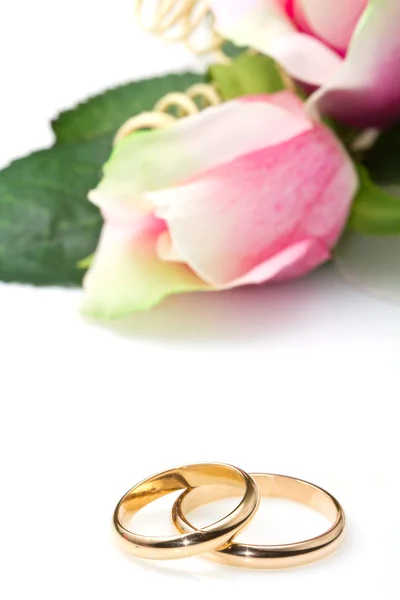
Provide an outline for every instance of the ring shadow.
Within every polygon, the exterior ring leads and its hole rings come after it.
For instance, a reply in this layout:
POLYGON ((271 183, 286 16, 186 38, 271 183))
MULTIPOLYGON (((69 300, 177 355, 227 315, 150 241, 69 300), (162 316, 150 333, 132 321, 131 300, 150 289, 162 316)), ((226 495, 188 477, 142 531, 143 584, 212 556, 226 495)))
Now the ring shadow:
POLYGON ((158 572, 168 577, 201 580, 205 581, 210 580, 230 581, 240 579, 274 577, 282 580, 286 580, 288 573, 295 575, 306 583, 315 577, 316 571, 327 568, 329 562, 330 575, 336 579, 343 562, 348 560, 349 555, 357 550, 355 541, 352 535, 347 531, 345 539, 339 548, 333 553, 320 560, 296 567, 285 569, 262 569, 240 568, 221 564, 199 557, 177 561, 154 561, 137 558, 120 550, 125 558, 141 568, 150 572, 158 572))

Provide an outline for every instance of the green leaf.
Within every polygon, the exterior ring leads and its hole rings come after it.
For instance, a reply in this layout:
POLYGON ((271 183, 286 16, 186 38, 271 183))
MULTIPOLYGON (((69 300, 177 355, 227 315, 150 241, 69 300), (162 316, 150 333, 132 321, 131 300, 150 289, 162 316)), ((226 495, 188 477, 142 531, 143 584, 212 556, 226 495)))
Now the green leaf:
POLYGON ((102 223, 98 209, 87 201, 86 197, 89 190, 97 186, 103 165, 108 160, 112 147, 112 140, 117 130, 125 120, 143 111, 151 110, 156 102, 165 94, 174 91, 184 91, 193 84, 205 81, 204 76, 191 73, 185 73, 131 83, 106 92, 62 114, 53 124, 58 143, 52 149, 39 152, 15 162, 0 173, 0 280, 47 285, 63 285, 67 286, 80 284, 89 260, 85 262, 84 257, 90 257, 96 247, 102 223))
POLYGON ((100 177, 100 167, 108 157, 110 148, 110 138, 102 138, 92 142, 61 146, 38 152, 15 162, 0 173, 0 279, 4 281, 28 283, 39 285, 62 285, 67 286, 80 284, 83 274, 77 265, 79 260, 93 251, 96 246, 102 222, 98 209, 86 200, 87 191, 96 186, 100 177))
POLYGON ((399 193, 397 198, 372 182, 370 175, 366 168, 360 166, 358 169, 360 180, 360 188, 353 204, 352 211, 348 224, 350 229, 359 233, 374 235, 393 235, 400 234, 400 187, 396 188, 399 193))
POLYGON ((368 235, 400 235, 400 124, 390 130, 382 133, 376 144, 365 155, 362 167, 359 167, 360 189, 354 202, 352 211, 348 225, 351 230, 368 235))
POLYGON ((247 50, 247 48, 245 47, 240 47, 236 46, 233 42, 229 41, 226 41, 223 45, 221 49, 223 53, 223 54, 229 58, 234 59, 241 55, 241 54, 247 50))
POLYGON ((275 62, 269 57, 262 55, 253 55, 245 53, 236 58, 230 65, 218 64, 210 66, 210 76, 224 100, 228 100, 246 95, 280 92, 285 87, 281 76, 275 62))
POLYGON ((77 265, 78 269, 82 270, 86 270, 90 267, 92 263, 94 258, 94 254, 90 254, 90 255, 84 258, 77 263, 77 265))
POLYGON ((368 152, 363 161, 369 172, 373 181, 387 192, 395 196, 400 198, 400 123, 382 134, 372 149, 368 152))
POLYGON ((58 143, 82 141, 87 141, 106 134, 114 135, 123 123, 130 118, 144 111, 151 111, 159 99, 170 92, 183 92, 193 85, 205 81, 204 75, 192 73, 184 73, 182 74, 171 74, 166 76, 134 82, 108 91, 90 99, 71 110, 64 112, 52 124, 58 143))

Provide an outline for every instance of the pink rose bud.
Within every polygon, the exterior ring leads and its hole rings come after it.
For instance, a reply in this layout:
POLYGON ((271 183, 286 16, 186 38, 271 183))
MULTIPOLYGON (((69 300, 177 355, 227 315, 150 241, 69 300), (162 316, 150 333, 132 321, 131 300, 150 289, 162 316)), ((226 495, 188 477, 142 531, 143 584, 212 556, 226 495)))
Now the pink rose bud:
POLYGON ((245 0, 210 0, 216 16, 216 25, 221 34, 240 45, 249 45, 271 56, 295 79, 319 89, 311 98, 310 103, 323 113, 353 125, 383 127, 400 117, 400 0, 245 0))
POLYGON ((105 169, 104 177, 98 188, 90 193, 90 199, 101 208, 105 223, 98 249, 85 282, 85 311, 98 316, 113 317, 151 307, 170 294, 196 290, 218 290, 302 276, 327 261, 345 225, 358 184, 358 179, 352 162, 340 142, 326 126, 311 119, 300 100, 288 91, 269 96, 260 96, 229 102, 182 120, 163 130, 134 134, 119 143, 105 169))

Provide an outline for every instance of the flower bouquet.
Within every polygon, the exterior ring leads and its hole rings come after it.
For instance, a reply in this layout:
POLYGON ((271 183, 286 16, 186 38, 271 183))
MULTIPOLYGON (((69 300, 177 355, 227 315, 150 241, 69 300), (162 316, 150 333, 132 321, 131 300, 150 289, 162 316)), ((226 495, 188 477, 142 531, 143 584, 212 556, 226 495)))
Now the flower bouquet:
MULTIPOLYGON (((63 114, 53 124, 56 140, 54 147, 17 161, 0 173, 0 279, 44 285, 74 285, 84 283, 84 313, 109 319, 150 308, 169 295, 193 291, 215 291, 298 278, 332 260, 347 279, 384 296, 396 298, 400 291, 400 6, 399 0, 196 0, 159 1, 151 31, 185 41, 194 51, 210 54, 210 66, 205 74, 183 73, 137 82, 107 92, 63 114), (206 44, 199 47, 198 29, 209 36, 206 44)), ((143 16, 144 1, 137 3, 138 16, 143 16)))

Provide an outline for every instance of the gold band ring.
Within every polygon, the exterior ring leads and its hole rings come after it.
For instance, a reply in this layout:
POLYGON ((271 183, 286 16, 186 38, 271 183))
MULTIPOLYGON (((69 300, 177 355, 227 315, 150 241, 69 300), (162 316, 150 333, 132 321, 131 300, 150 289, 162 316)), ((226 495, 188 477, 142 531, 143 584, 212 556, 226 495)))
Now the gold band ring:
POLYGON ((257 487, 251 476, 240 469, 229 465, 206 463, 185 466, 160 473, 134 486, 119 502, 114 513, 114 526, 122 544, 126 550, 142 558, 163 560, 187 557, 206 552, 210 552, 224 545, 231 539, 246 525, 256 512, 259 502, 259 495, 257 487), (166 537, 150 537, 136 534, 126 529, 124 525, 134 514, 149 503, 169 493, 181 490, 214 488, 217 484, 221 485, 233 495, 242 495, 242 499, 235 510, 223 519, 199 531, 195 529, 182 535, 166 537))
MULTIPOLYGON (((332 524, 329 530, 317 537, 305 541, 282 545, 261 546, 244 544, 231 541, 217 551, 206 556, 212 560, 240 567, 263 569, 274 569, 298 566, 318 560, 328 555, 335 550, 340 543, 345 526, 345 517, 343 509, 337 500, 330 494, 324 490, 312 484, 302 480, 290 477, 268 474, 251 474, 257 485, 261 496, 287 499, 304 504, 323 514, 332 524)), ((173 521, 180 532, 196 532, 196 528, 188 521, 185 515, 202 505, 212 501, 228 498, 232 496, 228 489, 221 486, 214 486, 210 488, 199 488, 195 490, 188 490, 179 496, 173 507, 173 521)))

